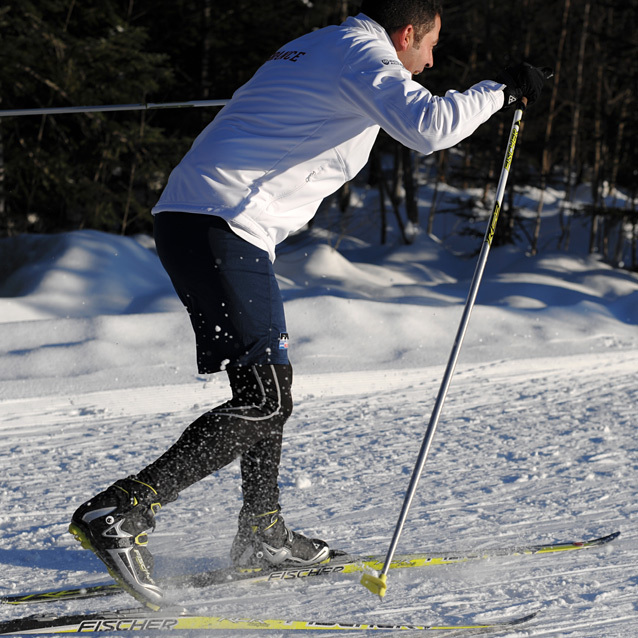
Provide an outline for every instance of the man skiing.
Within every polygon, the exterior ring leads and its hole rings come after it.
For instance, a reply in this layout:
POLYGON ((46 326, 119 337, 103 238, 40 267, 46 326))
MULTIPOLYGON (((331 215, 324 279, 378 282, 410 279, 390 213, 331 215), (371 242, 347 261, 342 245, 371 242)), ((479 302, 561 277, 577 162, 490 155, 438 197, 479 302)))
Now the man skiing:
POLYGON ((169 450, 137 474, 120 480, 76 509, 69 530, 104 562, 112 575, 128 592, 152 608, 160 608, 164 594, 153 580, 152 557, 147 547, 147 532, 153 529, 158 508, 176 499, 179 492, 240 457, 244 502, 230 553, 235 566, 311 565, 329 557, 328 543, 290 530, 280 513, 278 479, 283 427, 292 410, 292 369, 288 356, 288 335, 281 296, 272 266, 277 244, 311 220, 321 201, 364 168, 380 128, 408 147, 425 154, 456 145, 501 108, 525 97, 531 104, 540 94, 545 76, 525 63, 509 69, 503 82, 484 80, 462 93, 451 91, 443 97, 434 96, 411 76, 433 66, 433 51, 439 39, 442 9, 439 0, 364 0, 360 15, 292 41, 273 54, 199 136, 172 174, 154 211, 157 252, 189 314, 196 337, 198 371, 203 374, 226 371, 233 398, 196 419, 169 450))

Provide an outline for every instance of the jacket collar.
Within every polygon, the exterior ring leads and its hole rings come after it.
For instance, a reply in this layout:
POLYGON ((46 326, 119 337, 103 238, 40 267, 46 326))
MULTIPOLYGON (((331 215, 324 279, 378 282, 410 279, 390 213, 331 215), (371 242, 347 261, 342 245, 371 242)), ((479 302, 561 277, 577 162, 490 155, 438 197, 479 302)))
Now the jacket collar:
POLYGON ((342 23, 342 26, 353 28, 358 28, 366 30, 380 38, 385 39, 390 46, 394 49, 394 45, 387 31, 377 22, 363 13, 360 13, 354 17, 350 16, 342 23))

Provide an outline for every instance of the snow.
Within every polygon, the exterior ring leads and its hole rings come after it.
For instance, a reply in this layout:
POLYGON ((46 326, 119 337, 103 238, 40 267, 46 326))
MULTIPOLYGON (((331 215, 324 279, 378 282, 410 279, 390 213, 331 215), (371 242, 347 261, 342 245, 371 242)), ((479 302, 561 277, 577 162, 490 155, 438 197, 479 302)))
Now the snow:
MULTIPOLYGON (((494 619, 542 609, 537 619, 499 634, 511 636, 616 637, 638 635, 637 577, 638 449, 635 433, 638 422, 638 275, 609 267, 596 256, 555 251, 546 243, 536 258, 515 247, 493 248, 429 459, 397 551, 481 549, 507 544, 573 540, 621 531, 621 537, 604 549, 557 555, 494 559, 478 563, 388 574, 388 594, 382 603, 360 585, 358 576, 168 593, 176 603, 212 615, 419 623, 447 623, 494 619)), ((89 230, 49 236, 24 236, 0 240, 0 457, 3 461, 0 557, 4 573, 0 595, 108 581, 102 564, 65 533, 74 508, 115 479, 137 471, 165 450, 194 418, 229 395, 222 375, 198 376, 189 321, 146 237, 127 238, 89 230)), ((477 259, 459 256, 475 239, 453 235, 454 218, 439 216, 435 238, 420 234, 412 246, 402 246, 393 234, 385 247, 362 232, 335 236, 318 226, 284 244, 275 265, 285 299, 295 375, 295 411, 287 426, 281 470, 282 503, 288 523, 348 551, 385 555, 454 339, 477 259)), ((241 499, 237 462, 190 488, 160 514, 151 542, 159 574, 226 565, 241 499)), ((124 593, 115 599, 47 604, 46 612, 96 610, 135 606, 124 593)), ((1 619, 46 609, 5 607, 1 619)), ((372 194, 356 204, 370 209, 370 226, 377 230, 372 194)), ((545 200, 548 228, 556 212, 557 196, 545 200)), ((535 191, 527 188, 520 197, 533 212, 535 191)))

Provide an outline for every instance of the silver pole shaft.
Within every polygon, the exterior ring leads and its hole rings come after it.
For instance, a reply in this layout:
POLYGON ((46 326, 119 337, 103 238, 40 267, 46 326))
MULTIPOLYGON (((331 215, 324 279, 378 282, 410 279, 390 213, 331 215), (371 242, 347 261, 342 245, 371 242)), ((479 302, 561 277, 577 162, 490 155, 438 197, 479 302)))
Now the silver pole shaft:
POLYGON ((427 458, 449 387, 451 382, 484 271, 492 242, 503 198, 523 113, 523 109, 517 109, 514 116, 503 166, 497 188, 494 207, 487 229, 460 323, 431 417, 402 507, 380 577, 386 576, 391 563, 427 458))

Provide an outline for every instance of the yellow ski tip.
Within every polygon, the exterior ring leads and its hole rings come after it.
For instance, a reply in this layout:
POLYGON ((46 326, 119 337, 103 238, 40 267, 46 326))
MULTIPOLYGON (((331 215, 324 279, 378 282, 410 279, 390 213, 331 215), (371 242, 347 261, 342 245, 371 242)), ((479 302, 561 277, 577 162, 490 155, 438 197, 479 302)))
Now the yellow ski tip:
POLYGON ((387 575, 382 573, 379 577, 366 573, 361 577, 361 584, 374 594, 378 594, 380 598, 384 598, 387 588, 387 575))

